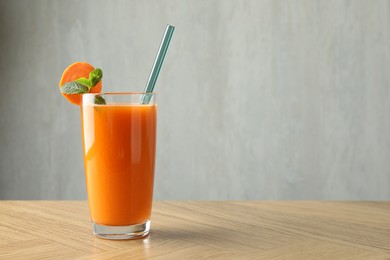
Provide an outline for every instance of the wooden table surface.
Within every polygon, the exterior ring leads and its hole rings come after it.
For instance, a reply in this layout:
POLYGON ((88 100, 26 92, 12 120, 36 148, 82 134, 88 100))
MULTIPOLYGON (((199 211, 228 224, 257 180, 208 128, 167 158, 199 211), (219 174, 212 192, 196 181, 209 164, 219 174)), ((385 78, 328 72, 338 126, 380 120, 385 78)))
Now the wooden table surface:
POLYGON ((154 258, 163 259, 212 258, 223 259, 390 259, 390 202, 340 202, 298 201, 216 201, 206 202, 184 201, 155 201, 153 207, 151 233, 147 238, 135 240, 115 241, 104 240, 96 237, 91 233, 87 201, 0 201, 0 259, 49 259, 53 258, 76 259, 121 259, 125 258, 142 259, 154 258))

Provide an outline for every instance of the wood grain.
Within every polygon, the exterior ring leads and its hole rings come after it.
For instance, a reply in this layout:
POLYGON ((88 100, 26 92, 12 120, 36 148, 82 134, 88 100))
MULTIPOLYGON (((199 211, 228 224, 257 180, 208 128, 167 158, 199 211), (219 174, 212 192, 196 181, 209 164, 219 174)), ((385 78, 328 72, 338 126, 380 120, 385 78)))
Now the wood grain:
POLYGON ((151 235, 144 239, 121 241, 112 241, 100 239, 92 235, 87 204, 85 201, 0 201, 0 259, 37 259, 54 258, 77 259, 120 259, 124 258, 147 259, 186 259, 190 258, 249 259, 390 259, 390 202, 265 201, 158 201, 154 203, 151 235))

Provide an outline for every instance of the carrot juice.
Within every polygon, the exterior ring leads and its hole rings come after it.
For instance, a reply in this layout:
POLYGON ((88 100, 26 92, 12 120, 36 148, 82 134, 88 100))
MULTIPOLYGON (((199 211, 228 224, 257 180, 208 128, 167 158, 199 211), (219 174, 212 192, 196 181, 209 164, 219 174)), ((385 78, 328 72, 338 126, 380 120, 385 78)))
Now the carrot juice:
MULTIPOLYGON (((89 104, 85 102, 81 107, 82 133, 86 182, 91 219, 94 224, 105 226, 129 226, 149 222, 151 214, 154 178, 156 135, 156 120, 157 108, 155 104, 126 103, 113 101, 105 104, 89 104)), ((110 96, 101 95, 105 100, 110 101, 110 96)))

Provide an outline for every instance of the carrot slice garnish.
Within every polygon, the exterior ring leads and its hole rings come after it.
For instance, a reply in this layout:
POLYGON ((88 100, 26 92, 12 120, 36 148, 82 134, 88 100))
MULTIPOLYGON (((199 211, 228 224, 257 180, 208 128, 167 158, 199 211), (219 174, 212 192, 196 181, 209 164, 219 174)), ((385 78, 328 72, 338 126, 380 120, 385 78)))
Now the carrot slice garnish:
MULTIPOLYGON (((59 83, 60 89, 61 90, 63 86, 67 83, 71 82, 75 82, 81 78, 89 79, 89 75, 95 68, 88 63, 84 62, 76 62, 72 64, 67 68, 66 68, 62 75, 61 79, 59 83)), ((77 105, 81 105, 82 99, 82 94, 66 94, 61 91, 62 95, 71 103, 77 105)), ((90 93, 100 93, 102 88, 102 80, 99 81, 87 91, 90 93)))

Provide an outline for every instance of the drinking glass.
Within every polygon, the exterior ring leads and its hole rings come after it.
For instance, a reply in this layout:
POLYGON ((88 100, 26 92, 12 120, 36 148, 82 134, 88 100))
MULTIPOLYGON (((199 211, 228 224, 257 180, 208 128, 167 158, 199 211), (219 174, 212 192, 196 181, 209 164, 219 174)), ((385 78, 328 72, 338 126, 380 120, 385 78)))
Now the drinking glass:
POLYGON ((81 113, 83 153, 89 209, 94 234, 99 237, 109 239, 128 239, 144 237, 149 233, 154 181, 157 113, 156 93, 100 93, 98 94, 84 94, 82 98, 81 113), (148 101, 144 102, 146 96, 148 101))

